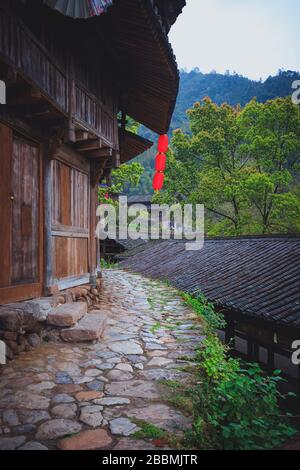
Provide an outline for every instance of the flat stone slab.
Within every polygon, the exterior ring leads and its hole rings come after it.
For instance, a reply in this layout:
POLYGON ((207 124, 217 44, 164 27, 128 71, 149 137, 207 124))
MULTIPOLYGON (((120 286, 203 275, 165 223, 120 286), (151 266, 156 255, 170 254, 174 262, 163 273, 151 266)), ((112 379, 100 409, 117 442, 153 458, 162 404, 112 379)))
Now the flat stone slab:
POLYGON ((108 406, 114 406, 121 405, 130 404, 130 400, 126 398, 120 397, 105 397, 96 401, 101 405, 108 406))
POLYGON ((85 342, 99 340, 103 333, 104 329, 106 325, 107 316, 99 311, 92 311, 79 321, 77 325, 71 328, 62 330, 60 334, 62 339, 67 342, 85 342))
POLYGON ((96 430, 92 430, 84 431, 75 436, 70 437, 62 440, 58 443, 58 448, 62 450, 94 450, 98 449, 107 448, 112 444, 112 438, 105 429, 98 429, 96 430))
POLYGON ((102 423, 103 419, 103 416, 101 412, 103 408, 102 406, 98 405, 92 405, 90 406, 86 406, 82 408, 80 416, 80 421, 89 426, 95 428, 99 427, 102 423))
POLYGON ((50 415, 47 411, 39 410, 20 410, 19 414, 20 418, 24 424, 35 424, 40 422, 41 421, 48 420, 50 419, 50 415))
POLYGON ((118 382, 114 382, 106 386, 105 390, 108 395, 115 396, 125 396, 131 397, 153 399, 157 399, 160 397, 157 389, 154 382, 150 382, 138 380, 132 380, 130 381, 118 382))
POLYGON ((169 364, 173 362, 175 362, 171 359, 169 359, 162 357, 153 357, 149 363, 148 364, 149 367, 161 367, 169 364))
POLYGON ((103 392, 95 391, 91 390, 93 391, 83 391, 76 394, 76 400, 80 402, 87 402, 93 400, 102 398, 104 396, 103 392))
POLYGON ((14 450, 21 446, 26 440, 25 436, 19 436, 17 437, 1 437, 0 440, 0 451, 5 450, 14 450))
POLYGON ((32 393, 25 391, 18 391, 14 397, 13 396, 15 403, 15 407, 18 409, 42 410, 48 408, 50 400, 47 398, 40 395, 36 395, 32 393))
POLYGON ((127 340, 129 341, 122 341, 114 342, 109 345, 109 347, 112 351, 126 355, 136 355, 143 354, 143 351, 141 347, 138 342, 131 340, 127 340))
POLYGON ((134 418, 151 423, 165 430, 173 432, 179 429, 182 431, 189 427, 189 420, 183 415, 178 411, 164 404, 150 404, 146 407, 140 408, 135 408, 124 413, 130 418, 134 418))
POLYGON ((128 436, 135 433, 141 429, 129 420, 129 419, 120 417, 122 418, 118 418, 111 420, 109 424, 111 433, 119 435, 128 436))
POLYGON ((59 306, 50 311, 47 318, 47 324, 60 327, 69 327, 75 325, 87 312, 87 304, 84 302, 75 302, 73 303, 67 303, 59 306))
POLYGON ((82 426, 77 422, 72 420, 64 419, 54 419, 40 425, 38 431, 36 435, 36 440, 43 440, 60 438, 64 436, 73 434, 81 431, 82 426))
POLYGON ((153 444, 144 440, 131 439, 129 438, 123 437, 114 448, 114 450, 131 450, 129 451, 138 450, 157 450, 157 446, 156 448, 153 444))
POLYGON ((32 441, 30 441, 23 445, 22 447, 18 448, 18 450, 22 450, 33 451, 39 450, 43 451, 48 450, 48 448, 40 443, 32 441))
POLYGON ((76 404, 59 404, 61 405, 57 405, 51 409, 51 412, 56 418, 72 419, 76 417, 76 414, 77 408, 76 404))

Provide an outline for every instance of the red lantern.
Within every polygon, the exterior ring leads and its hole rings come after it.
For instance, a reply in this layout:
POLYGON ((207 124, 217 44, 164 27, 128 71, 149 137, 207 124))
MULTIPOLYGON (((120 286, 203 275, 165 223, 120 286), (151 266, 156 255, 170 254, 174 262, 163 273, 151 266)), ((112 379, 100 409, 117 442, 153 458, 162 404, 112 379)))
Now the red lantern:
POLYGON ((161 153, 166 153, 168 150, 168 137, 167 135, 163 135, 159 137, 158 144, 158 152, 161 153))
POLYGON ((159 153, 158 155, 157 153, 155 165, 155 170, 158 172, 164 172, 166 168, 166 155, 163 153, 159 153))
POLYGON ((105 195, 105 199, 109 199, 109 194, 107 192, 105 195))
POLYGON ((162 173, 157 173, 159 172, 155 173, 153 181, 153 189, 156 191, 160 191, 162 189, 164 181, 164 174, 162 173))

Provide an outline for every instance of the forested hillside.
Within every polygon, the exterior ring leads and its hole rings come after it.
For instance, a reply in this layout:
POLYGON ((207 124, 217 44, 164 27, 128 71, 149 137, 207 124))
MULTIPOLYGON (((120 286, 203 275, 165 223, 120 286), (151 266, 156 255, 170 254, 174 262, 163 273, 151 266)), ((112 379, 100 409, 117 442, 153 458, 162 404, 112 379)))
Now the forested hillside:
MULTIPOLYGON (((244 107, 252 98, 256 97, 258 101, 263 102, 278 97, 284 97, 292 94, 292 81, 300 79, 300 73, 292 71, 280 71, 276 76, 270 77, 264 81, 253 81, 241 76, 237 74, 219 74, 214 72, 207 74, 203 74, 197 69, 190 72, 181 71, 181 76, 179 93, 176 106, 171 125, 170 132, 171 135, 174 129, 180 128, 184 131, 188 131, 188 122, 186 111, 192 107, 194 103, 207 96, 218 105, 226 102, 231 105, 235 105, 240 104, 244 107)), ((145 169, 145 172, 141 179, 141 183, 139 187, 131 190, 131 194, 149 194, 152 190, 152 175, 154 166, 155 150, 155 146, 152 150, 138 157, 136 161, 142 164, 145 169)), ((157 136, 149 130, 142 127, 139 134, 156 142, 157 136)))

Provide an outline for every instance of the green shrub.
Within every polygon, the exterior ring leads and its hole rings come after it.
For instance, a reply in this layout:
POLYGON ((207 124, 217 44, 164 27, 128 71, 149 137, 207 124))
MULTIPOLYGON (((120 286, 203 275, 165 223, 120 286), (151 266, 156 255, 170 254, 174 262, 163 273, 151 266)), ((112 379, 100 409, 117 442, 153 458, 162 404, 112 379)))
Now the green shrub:
POLYGON ((182 296, 186 304, 192 308, 198 316, 205 319, 208 327, 212 330, 221 329, 225 327, 226 323, 223 315, 216 312, 212 303, 208 301, 204 295, 200 293, 195 296, 190 296, 192 295, 185 293, 181 293, 182 296))
POLYGON ((197 369, 198 381, 193 390, 194 420, 192 431, 188 433, 189 443, 201 449, 234 449, 238 450, 269 449, 276 447, 296 432, 289 424, 286 418, 281 416, 278 404, 279 398, 284 398, 277 389, 277 383, 281 379, 276 371, 272 377, 265 376, 259 366, 255 364, 247 364, 243 367, 239 360, 227 357, 227 349, 214 334, 209 334, 197 352, 197 369))
POLYGON ((103 257, 100 261, 100 265, 102 269, 116 269, 118 267, 118 263, 115 262, 110 260, 105 260, 103 257))

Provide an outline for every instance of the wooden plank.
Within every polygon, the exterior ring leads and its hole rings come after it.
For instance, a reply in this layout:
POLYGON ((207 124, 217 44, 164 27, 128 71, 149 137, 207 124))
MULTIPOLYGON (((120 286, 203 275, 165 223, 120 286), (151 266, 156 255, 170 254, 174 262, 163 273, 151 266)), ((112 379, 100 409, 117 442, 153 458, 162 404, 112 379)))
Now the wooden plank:
POLYGON ((32 87, 21 87, 9 92, 8 94, 8 98, 9 106, 24 105, 24 104, 28 105, 30 104, 39 102, 42 98, 42 95, 40 91, 32 87))
POLYGON ((76 150, 82 152, 84 152, 94 150, 101 149, 102 145, 102 143, 101 139, 89 139, 89 140, 76 144, 76 150))
MULTIPOLYGON (((45 288, 47 289, 54 283, 52 282, 53 276, 53 269, 52 256, 53 248, 51 231, 52 219, 52 184, 51 163, 52 163, 46 155, 44 155, 44 200, 42 206, 44 214, 44 237, 45 242, 44 259, 44 268, 45 288)), ((44 154, 48 151, 44 147, 44 154)))
POLYGON ((71 198, 70 200, 71 192, 71 168, 61 163, 60 168, 60 177, 59 186, 61 198, 60 201, 61 205, 60 208, 61 214, 60 221, 62 225, 71 225, 71 198))
POLYGON ((91 158, 108 158, 113 156, 114 152, 112 148, 104 148, 96 150, 88 153, 88 157, 91 158))
POLYGON ((88 240, 79 238, 67 238, 58 236, 54 236, 54 260, 55 270, 54 275, 56 279, 60 279, 76 275, 82 275, 88 273, 88 240))
POLYGON ((79 153, 75 151, 68 146, 66 145, 62 145, 58 150, 56 154, 55 153, 55 158, 87 174, 88 174, 90 169, 89 162, 79 153))
POLYGON ((12 203, 11 196, 12 196, 10 183, 11 181, 11 168, 12 146, 12 133, 11 129, 1 124, 0 125, 0 153, 1 159, 0 194, 1 205, 0 203, 0 218, 1 222, 0 227, 0 242, 1 246, 0 255, 0 287, 4 287, 9 286, 10 282, 11 250, 11 219, 12 203))
POLYGON ((40 238, 39 229, 40 214, 39 193, 39 181, 40 177, 39 160, 39 150, 37 146, 26 140, 14 135, 13 144, 12 175, 12 187, 14 190, 14 197, 12 215, 12 284, 33 283, 39 282, 39 243, 40 238))
POLYGON ((92 284, 96 285, 96 269, 97 261, 96 259, 97 249, 95 232, 96 228, 96 215, 97 193, 97 185, 91 184, 90 193, 90 233, 88 250, 89 258, 89 270, 92 284))
POLYGON ((0 288, 0 304, 8 304, 16 301, 20 301, 35 298, 41 296, 41 283, 37 283, 33 284, 30 284, 0 288))
POLYGON ((59 290, 63 290, 74 287, 87 284, 89 283, 90 277, 89 273, 79 276, 72 276, 68 278, 64 278, 63 280, 58 280, 57 285, 59 290))
POLYGON ((70 238, 82 238, 87 239, 88 237, 88 231, 87 233, 83 233, 78 230, 80 229, 74 230, 72 229, 68 231, 56 230, 52 230, 51 232, 53 237, 54 236, 70 238))
POLYGON ((89 138, 89 133, 88 131, 80 130, 76 130, 75 132, 76 136, 76 140, 77 142, 84 141, 88 140, 89 138))

